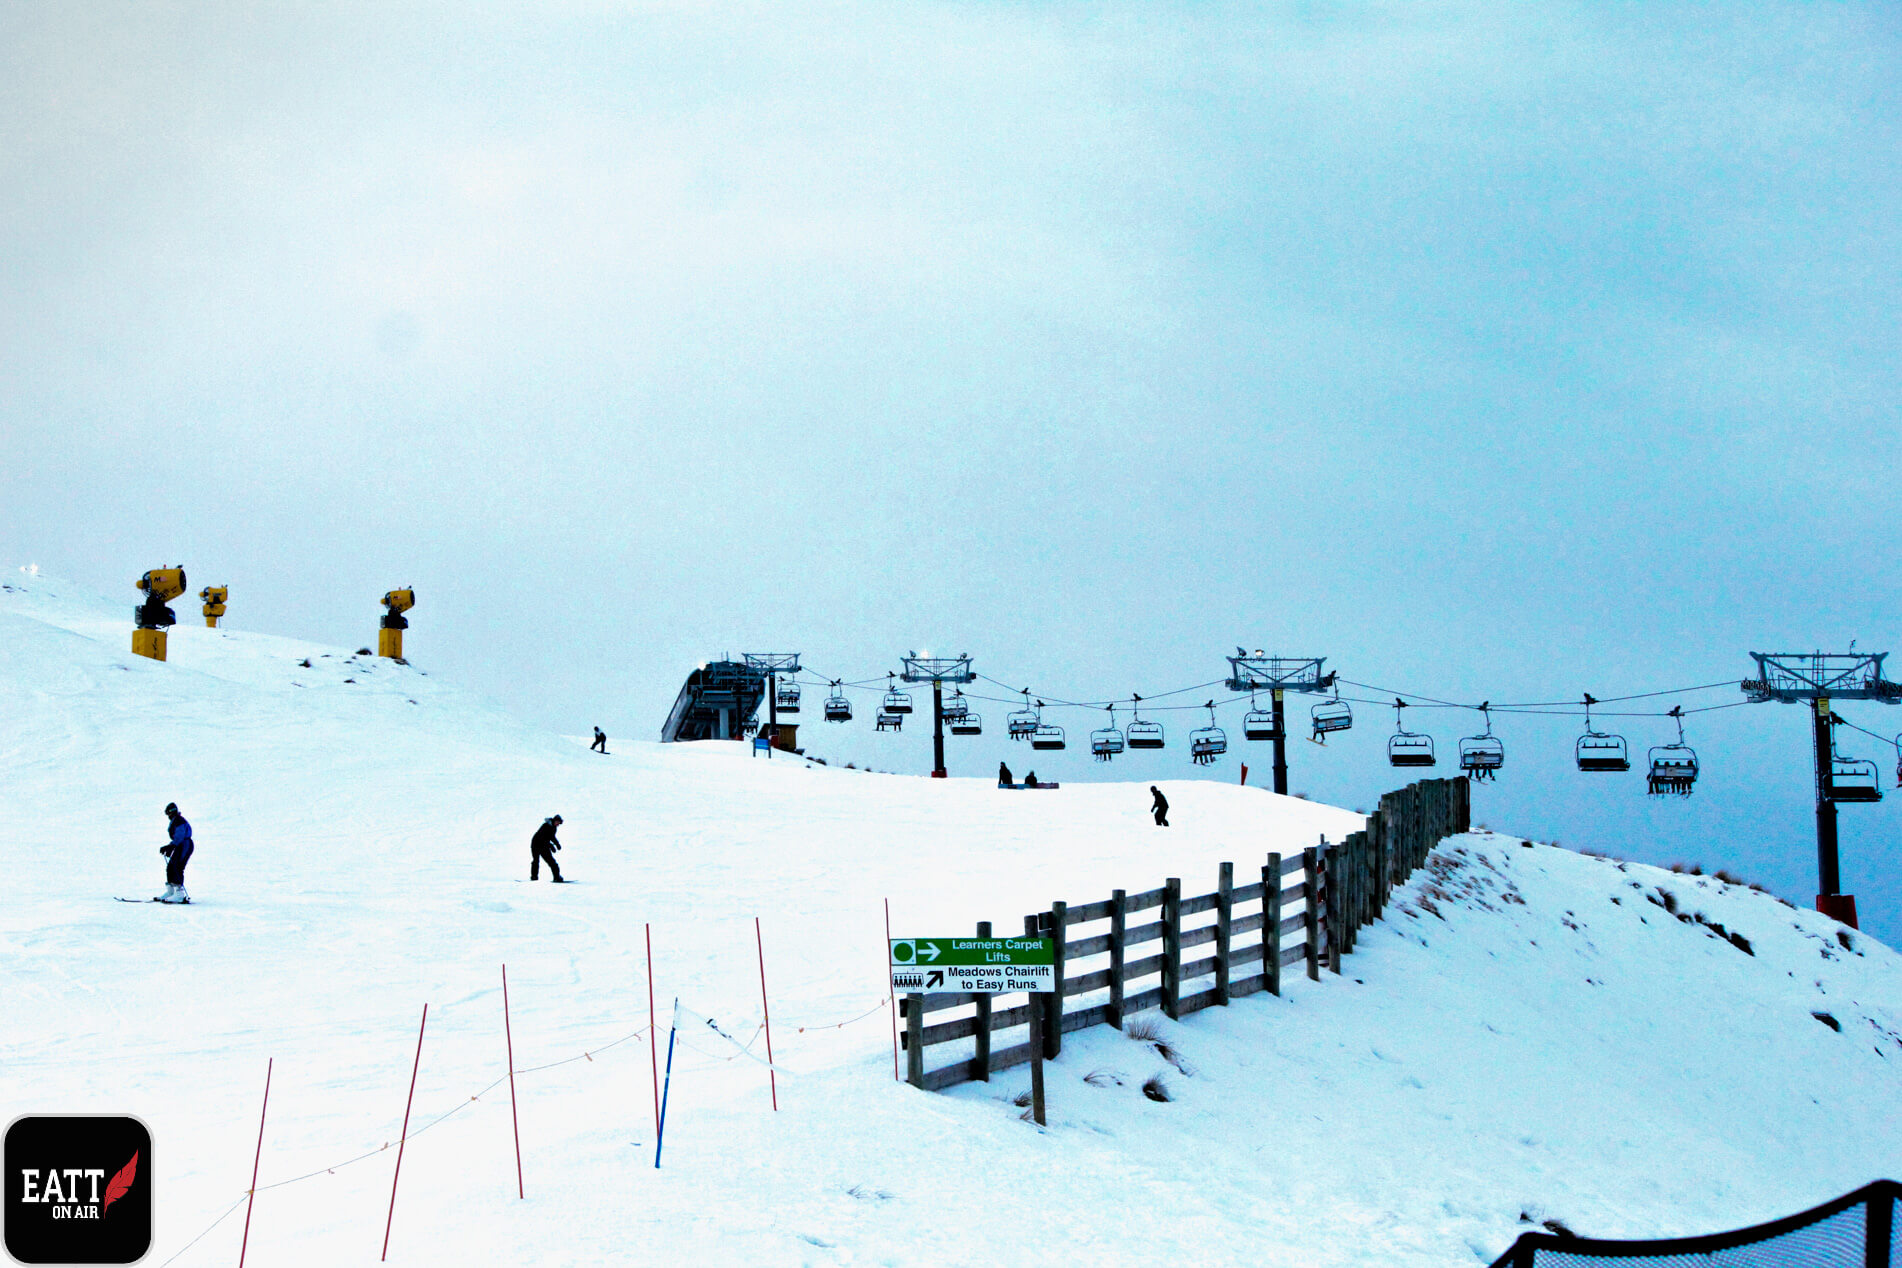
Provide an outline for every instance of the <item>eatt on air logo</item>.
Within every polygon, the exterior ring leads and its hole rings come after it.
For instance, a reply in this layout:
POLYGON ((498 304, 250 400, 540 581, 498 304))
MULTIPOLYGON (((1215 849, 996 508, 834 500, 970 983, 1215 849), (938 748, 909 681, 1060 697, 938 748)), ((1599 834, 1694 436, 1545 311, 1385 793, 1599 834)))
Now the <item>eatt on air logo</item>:
POLYGON ((106 1116, 30 1116, 17 1119, 7 1130, 4 1146, 4 1237, 7 1254, 22 1264, 131 1264, 143 1258, 150 1248, 152 1223, 151 1142, 149 1130, 135 1118, 106 1116))

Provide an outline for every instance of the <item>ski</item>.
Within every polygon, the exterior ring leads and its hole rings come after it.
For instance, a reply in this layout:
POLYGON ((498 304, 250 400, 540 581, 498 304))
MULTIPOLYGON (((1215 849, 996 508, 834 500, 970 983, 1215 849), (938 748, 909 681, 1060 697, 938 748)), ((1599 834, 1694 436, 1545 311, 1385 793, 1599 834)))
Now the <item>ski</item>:
MULTIPOLYGON (((162 898, 155 897, 143 899, 120 897, 115 896, 114 900, 126 903, 143 903, 147 902, 158 903, 164 902, 162 898)), ((182 902, 165 904, 168 905, 191 905, 191 900, 187 899, 182 902)))

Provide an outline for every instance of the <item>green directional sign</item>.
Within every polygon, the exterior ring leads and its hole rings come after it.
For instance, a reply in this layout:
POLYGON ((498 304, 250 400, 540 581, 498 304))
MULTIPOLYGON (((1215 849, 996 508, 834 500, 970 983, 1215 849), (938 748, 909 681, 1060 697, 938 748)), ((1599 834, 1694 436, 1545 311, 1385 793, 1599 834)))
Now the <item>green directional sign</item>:
POLYGON ((1016 991, 1053 992, 1055 988, 1055 948, 1050 938, 900 938, 889 943, 894 990, 905 992, 932 993, 968 992, 997 993, 1016 991))

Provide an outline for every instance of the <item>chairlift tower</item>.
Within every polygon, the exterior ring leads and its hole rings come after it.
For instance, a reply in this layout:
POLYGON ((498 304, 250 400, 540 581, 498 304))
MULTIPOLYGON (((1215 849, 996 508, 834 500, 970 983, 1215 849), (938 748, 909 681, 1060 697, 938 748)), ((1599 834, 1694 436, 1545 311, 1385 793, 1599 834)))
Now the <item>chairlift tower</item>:
POLYGON ((1236 655, 1227 657, 1231 667, 1231 675, 1225 686, 1233 692, 1252 693, 1268 689, 1272 696, 1273 792, 1286 795, 1288 790, 1284 693, 1288 691, 1317 694, 1330 690, 1335 676, 1321 672, 1325 657, 1309 658, 1270 656, 1258 650, 1251 654, 1239 646, 1236 655))
POLYGON ((1806 654, 1750 654, 1757 663, 1758 675, 1741 683, 1742 692, 1753 702, 1809 703, 1811 707, 1815 774, 1819 888, 1815 908, 1851 926, 1858 927, 1854 896, 1840 893, 1834 762, 1832 699, 1876 700, 1891 705, 1902 703, 1902 683, 1884 680, 1882 670, 1887 653, 1859 653, 1827 654, 1820 651, 1806 654))
POLYGON ((768 738, 768 756, 778 744, 777 697, 777 677, 782 674, 789 676, 795 675, 803 670, 798 653, 745 653, 742 658, 749 668, 766 676, 767 680, 766 697, 769 705, 768 738))
POLYGON ((942 685, 946 683, 961 685, 973 682, 977 679, 972 667, 972 658, 967 654, 956 658, 919 656, 914 652, 904 656, 901 680, 907 683, 929 683, 933 686, 934 765, 931 778, 947 778, 948 774, 945 764, 944 743, 944 717, 942 685))

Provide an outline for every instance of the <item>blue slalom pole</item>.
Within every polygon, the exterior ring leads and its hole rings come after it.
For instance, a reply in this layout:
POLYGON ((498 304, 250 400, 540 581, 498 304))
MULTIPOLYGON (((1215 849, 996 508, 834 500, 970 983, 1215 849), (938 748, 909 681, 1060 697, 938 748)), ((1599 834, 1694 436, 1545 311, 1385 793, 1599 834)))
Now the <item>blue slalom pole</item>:
POLYGON ((656 1169, 660 1168, 668 1096, 671 1080, 671 1065, 678 1019, 678 1000, 676 997, 673 1020, 670 1026, 669 1046, 667 1058, 656 1144, 656 1169))

